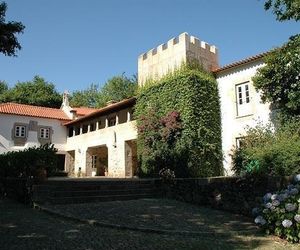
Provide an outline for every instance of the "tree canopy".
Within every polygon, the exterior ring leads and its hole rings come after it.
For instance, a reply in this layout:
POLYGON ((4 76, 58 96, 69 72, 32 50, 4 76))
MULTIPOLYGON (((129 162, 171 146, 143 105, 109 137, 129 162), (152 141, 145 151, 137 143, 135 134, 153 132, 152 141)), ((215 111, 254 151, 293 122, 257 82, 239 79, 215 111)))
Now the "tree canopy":
POLYGON ((300 18, 300 1, 298 0, 266 0, 264 6, 265 10, 273 9, 272 10, 272 12, 276 15, 276 19, 279 21, 283 21, 293 19, 299 22, 300 18))
POLYGON ((2 53, 7 56, 16 56, 16 52, 21 49, 21 46, 17 39, 16 34, 23 33, 23 31, 25 27, 21 22, 17 22, 13 21, 5 22, 6 11, 7 9, 7 5, 5 2, 1 2, 3 3, 0 3, 0 53, 2 53))
POLYGON ((270 102, 277 108, 281 109, 286 114, 293 116, 300 115, 300 33, 290 38, 288 42, 281 47, 270 52, 265 58, 266 65, 258 70, 257 74, 253 79, 255 88, 262 91, 262 100, 265 102, 270 102))
POLYGON ((102 88, 95 84, 91 84, 87 89, 80 91, 76 91, 72 93, 70 103, 71 107, 77 107, 81 106, 94 107, 99 108, 105 106, 107 102, 112 100, 115 101, 120 101, 127 98, 134 96, 136 94, 137 84, 136 77, 129 78, 123 74, 118 76, 113 77, 104 84, 102 88))
POLYGON ((87 89, 78 91, 74 91, 71 96, 70 101, 70 106, 73 107, 96 107, 99 94, 99 86, 95 84, 91 84, 87 89))
POLYGON ((136 77, 131 78, 127 77, 123 74, 119 76, 116 76, 108 80, 101 89, 99 94, 98 105, 99 107, 104 106, 105 106, 108 101, 120 101, 127 98, 133 97, 136 93, 137 88, 137 84, 136 77))
POLYGON ((59 108, 62 102, 62 98, 60 94, 56 90, 54 84, 46 82, 44 78, 39 76, 35 76, 32 81, 24 82, 18 82, 14 87, 4 90, 2 94, 0 94, 0 102, 13 102, 32 105, 50 107, 55 108, 59 108))
POLYGON ((7 86, 6 82, 2 81, 0 81, 0 95, 7 91, 8 89, 8 84, 7 86))

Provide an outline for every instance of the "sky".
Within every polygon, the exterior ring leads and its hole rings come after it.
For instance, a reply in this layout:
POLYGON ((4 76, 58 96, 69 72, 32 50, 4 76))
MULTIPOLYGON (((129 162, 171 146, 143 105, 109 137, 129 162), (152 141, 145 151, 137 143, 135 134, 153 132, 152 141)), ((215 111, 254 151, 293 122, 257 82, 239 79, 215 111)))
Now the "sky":
POLYGON ((300 23, 294 21, 278 22, 270 11, 266 12, 263 7, 264 0, 117 0, 9 0, 5 0, 8 6, 6 14, 6 21, 21 21, 26 27, 23 34, 17 36, 22 48, 16 57, 10 57, 0 54, 0 80, 4 80, 11 86, 18 82, 31 81, 36 74, 53 83, 60 92, 86 89, 92 83, 102 85, 110 78, 124 73, 129 77, 137 73, 137 59, 139 55, 167 41, 183 32, 187 32, 203 41, 217 46, 219 50, 220 65, 224 65, 271 49, 279 46, 286 42, 291 35, 300 33, 300 23))

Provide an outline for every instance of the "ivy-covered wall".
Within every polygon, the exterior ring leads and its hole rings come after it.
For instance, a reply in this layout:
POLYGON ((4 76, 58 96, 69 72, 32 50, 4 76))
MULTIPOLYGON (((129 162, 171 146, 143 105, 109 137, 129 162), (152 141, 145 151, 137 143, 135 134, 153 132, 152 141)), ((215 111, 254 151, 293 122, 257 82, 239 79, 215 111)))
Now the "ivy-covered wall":
POLYGON ((159 171, 164 168, 170 169, 174 171, 176 177, 202 177, 222 175, 221 126, 219 97, 218 93, 217 82, 210 74, 198 69, 192 69, 186 66, 158 81, 147 85, 139 90, 135 112, 138 130, 138 154, 140 165, 140 176, 154 176, 158 175, 159 171))

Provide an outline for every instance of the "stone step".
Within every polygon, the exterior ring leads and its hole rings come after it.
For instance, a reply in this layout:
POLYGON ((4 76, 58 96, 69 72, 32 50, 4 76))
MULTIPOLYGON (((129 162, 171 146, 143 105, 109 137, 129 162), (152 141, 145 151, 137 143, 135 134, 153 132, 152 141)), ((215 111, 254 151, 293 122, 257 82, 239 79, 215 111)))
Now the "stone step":
POLYGON ((52 204, 69 204, 80 203, 99 202, 111 201, 122 200, 130 200, 147 198, 151 198, 158 197, 158 195, 152 194, 145 194, 141 193, 143 194, 125 195, 121 195, 101 196, 87 196, 71 197, 51 198, 46 201, 52 204))
POLYGON ((98 180, 79 178, 73 178, 75 179, 65 180, 48 180, 44 183, 45 185, 64 186, 70 186, 68 185, 77 186, 84 186, 101 185, 106 186, 104 185, 109 185, 114 184, 112 185, 117 185, 132 184, 130 185, 139 184, 156 184, 154 183, 160 180, 156 179, 142 179, 144 180, 138 179, 102 179, 98 180))
POLYGON ((99 184, 97 185, 92 185, 74 186, 70 185, 66 186, 43 185, 35 185, 34 188, 35 191, 46 191, 51 190, 52 192, 59 191, 83 191, 108 190, 124 190, 141 189, 145 189, 155 187, 155 185, 151 184, 141 184, 137 183, 135 184, 130 184, 102 185, 99 184))
POLYGON ((92 196, 106 196, 124 194, 133 194, 148 193, 146 194, 154 193, 159 190, 152 188, 142 188, 144 189, 140 189, 120 190, 99 190, 79 191, 55 191, 51 193, 50 194, 51 197, 73 197, 92 196))
POLYGON ((103 180, 99 181, 89 180, 85 181, 76 179, 75 180, 57 181, 46 181, 45 183, 33 186, 33 201, 37 203, 51 203, 56 204, 79 203, 98 201, 111 201, 121 199, 130 199, 149 198, 160 195, 160 190, 158 182, 155 180, 103 180))

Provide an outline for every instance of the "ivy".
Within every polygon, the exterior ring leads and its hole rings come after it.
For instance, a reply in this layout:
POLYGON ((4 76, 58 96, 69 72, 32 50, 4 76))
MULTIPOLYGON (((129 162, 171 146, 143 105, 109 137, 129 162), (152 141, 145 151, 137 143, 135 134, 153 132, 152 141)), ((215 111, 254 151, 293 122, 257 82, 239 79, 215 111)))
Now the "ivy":
POLYGON ((145 87, 139 89, 135 113, 137 121, 138 133, 138 154, 140 165, 140 175, 152 176, 156 176, 161 169, 168 168, 175 172, 176 177, 195 177, 214 176, 222 174, 221 130, 220 113, 220 108, 217 84, 216 80, 210 74, 198 69, 192 68, 184 65, 182 68, 158 81, 147 83, 145 87))

